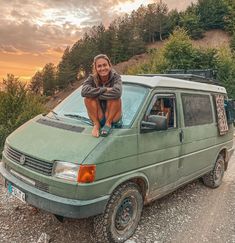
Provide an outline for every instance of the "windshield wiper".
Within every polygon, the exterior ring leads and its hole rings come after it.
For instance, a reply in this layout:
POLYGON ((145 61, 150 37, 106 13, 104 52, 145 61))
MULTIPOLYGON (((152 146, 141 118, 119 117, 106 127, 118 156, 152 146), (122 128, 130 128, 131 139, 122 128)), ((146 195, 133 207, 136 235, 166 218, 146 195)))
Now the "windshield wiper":
MULTIPOLYGON (((52 113, 54 118, 57 120, 61 120, 58 118, 58 114, 54 111, 52 110, 48 113, 52 113)), ((48 116, 47 115, 47 117, 48 117, 48 116)))
POLYGON ((92 125, 93 125, 92 121, 88 118, 77 114, 71 114, 73 113, 69 114, 64 114, 64 116, 77 119, 82 121, 87 124, 92 125))

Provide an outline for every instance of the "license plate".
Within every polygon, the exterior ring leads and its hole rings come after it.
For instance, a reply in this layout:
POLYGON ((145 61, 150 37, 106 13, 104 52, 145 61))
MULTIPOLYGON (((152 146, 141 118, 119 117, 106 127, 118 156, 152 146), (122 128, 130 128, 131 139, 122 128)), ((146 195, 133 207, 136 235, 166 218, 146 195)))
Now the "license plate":
POLYGON ((17 198, 23 202, 27 202, 25 200, 25 193, 20 190, 14 186, 10 183, 8 181, 7 185, 7 189, 9 193, 17 198))

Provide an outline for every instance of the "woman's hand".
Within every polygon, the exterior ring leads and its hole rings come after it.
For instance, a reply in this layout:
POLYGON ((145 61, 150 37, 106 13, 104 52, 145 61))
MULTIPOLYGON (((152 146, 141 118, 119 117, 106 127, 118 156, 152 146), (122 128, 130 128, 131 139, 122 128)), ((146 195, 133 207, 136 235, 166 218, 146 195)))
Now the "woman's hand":
POLYGON ((107 92, 111 92, 112 90, 112 88, 108 87, 106 91, 107 92))

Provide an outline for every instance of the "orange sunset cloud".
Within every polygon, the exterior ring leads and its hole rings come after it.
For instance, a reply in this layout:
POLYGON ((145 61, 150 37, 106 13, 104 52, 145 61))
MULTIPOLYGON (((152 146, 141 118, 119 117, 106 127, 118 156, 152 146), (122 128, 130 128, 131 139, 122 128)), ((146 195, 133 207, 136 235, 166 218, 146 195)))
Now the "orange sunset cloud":
MULTIPOLYGON (((130 12, 138 7, 142 4, 146 5, 157 1, 149 0, 96 0, 95 5, 93 0, 83 0, 79 1, 75 0, 38 0, 10 0, 1 0, 0 5, 1 9, 0 22, 0 82, 9 72, 23 80, 29 81, 38 69, 39 70, 45 66, 45 64, 51 62, 57 65, 63 53, 64 49, 68 46, 72 46, 83 34, 89 27, 103 23, 106 27, 113 20, 123 12, 130 12)), ((164 0, 169 8, 175 8, 182 9, 189 5, 194 0, 184 0, 180 1, 172 0, 164 0)))

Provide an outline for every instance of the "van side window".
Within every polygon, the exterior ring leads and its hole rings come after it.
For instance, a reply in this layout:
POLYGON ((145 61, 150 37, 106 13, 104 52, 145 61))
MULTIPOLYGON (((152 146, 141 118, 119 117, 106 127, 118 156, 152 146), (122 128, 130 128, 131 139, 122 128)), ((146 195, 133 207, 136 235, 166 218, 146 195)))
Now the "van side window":
POLYGON ((173 94, 158 94, 154 96, 148 108, 144 118, 144 121, 148 121, 148 118, 152 116, 153 115, 163 116, 166 117, 167 121, 167 128, 175 128, 176 126, 176 102, 175 95, 173 94))
POLYGON ((213 123, 212 106, 211 108, 210 96, 208 95, 187 94, 186 94, 181 94, 182 102, 183 105, 184 119, 185 126, 191 126, 207 124, 213 123))

